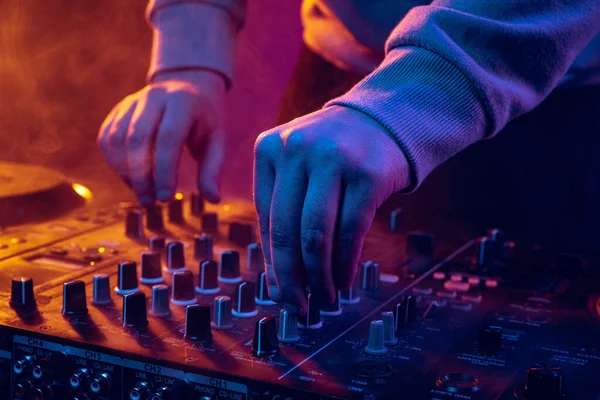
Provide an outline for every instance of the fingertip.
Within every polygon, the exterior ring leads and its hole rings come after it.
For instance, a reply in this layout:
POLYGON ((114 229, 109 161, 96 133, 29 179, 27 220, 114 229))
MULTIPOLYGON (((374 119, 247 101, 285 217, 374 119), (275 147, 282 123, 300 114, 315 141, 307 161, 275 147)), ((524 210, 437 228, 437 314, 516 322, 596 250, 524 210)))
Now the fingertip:
POLYGON ((152 205, 154 202, 154 198, 153 200, 152 196, 145 195, 138 197, 138 200, 141 206, 144 207, 152 205))
POLYGON ((174 194, 172 191, 168 190, 159 190, 157 194, 157 200, 165 202, 170 200, 173 198, 174 194))

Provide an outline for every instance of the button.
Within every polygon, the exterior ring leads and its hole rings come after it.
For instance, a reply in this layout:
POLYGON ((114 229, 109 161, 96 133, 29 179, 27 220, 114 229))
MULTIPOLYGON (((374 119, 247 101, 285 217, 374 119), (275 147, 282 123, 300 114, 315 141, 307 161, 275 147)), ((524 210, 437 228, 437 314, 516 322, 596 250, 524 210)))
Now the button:
POLYGON ((142 329, 148 326, 146 303, 145 293, 139 292, 125 295, 123 299, 123 308, 122 315, 124 328, 131 328, 142 329))
POLYGON ((379 289, 380 275, 380 268, 378 263, 372 261, 368 261, 363 264, 362 271, 362 289, 366 291, 373 291, 379 289))
POLYGON ((472 277, 468 277, 468 281, 467 281, 469 285, 474 286, 479 286, 481 282, 481 280, 479 277, 475 276, 470 276, 472 277))
POLYGON ((109 275, 105 274, 96 274, 93 279, 93 293, 92 304, 98 306, 112 304, 112 301, 110 293, 110 284, 109 275))
POLYGON ((195 304, 193 305, 188 305, 186 309, 186 318, 184 338, 189 340, 202 341, 207 341, 212 339, 210 312, 210 305, 201 305, 195 304))
POLYGON ((168 286, 163 284, 161 284, 152 286, 152 297, 150 314, 156 317, 167 317, 171 315, 170 305, 169 300, 169 294, 170 290, 168 286))
POLYGON ((149 239, 149 243, 148 246, 149 250, 153 252, 157 252, 161 253, 165 251, 166 247, 166 241, 164 237, 158 236, 154 236, 149 239))
POLYGON ((255 234, 254 224, 249 224, 238 222, 231 222, 229 225, 228 237, 229 241, 239 246, 245 247, 252 243, 256 241, 255 234))
POLYGON ((445 282, 444 283, 444 288, 448 291, 452 291, 465 292, 469 290, 470 289, 470 285, 466 282, 459 282, 450 280, 445 282))
POLYGON ((433 277, 436 280, 444 280, 446 278, 446 274, 444 272, 436 271, 438 272, 434 272, 433 277))
POLYGON ((395 335, 395 329, 394 312, 383 312, 381 315, 381 319, 383 323, 384 339, 384 343, 390 345, 397 344, 398 340, 395 335))
POLYGON ((406 254, 408 259, 423 258, 432 258, 434 254, 435 246, 435 241, 433 235, 428 234, 420 232, 412 232, 408 234, 406 244, 406 254))
POLYGON ((246 281, 238 284, 236 290, 236 294, 235 301, 232 312, 233 316, 245 318, 255 316, 259 313, 256 308, 255 297, 255 283, 246 281))
POLYGON ((416 294, 425 295, 431 295, 433 292, 433 288, 429 287, 425 288, 415 287, 413 287, 412 292, 416 294))
POLYGON ((171 300, 172 304, 181 306, 184 305, 189 305, 197 303, 196 292, 195 293, 193 273, 186 269, 185 271, 175 272, 173 275, 172 291, 171 300))
POLYGON ((170 222, 176 224, 180 224, 184 223, 183 210, 183 196, 179 194, 173 198, 169 201, 168 206, 168 218, 170 222))
POLYGON ((395 310, 395 330, 398 332, 404 329, 408 326, 408 307, 409 309, 408 301, 403 300, 396 305, 395 310))
POLYGON ((185 261, 184 246, 182 242, 176 241, 172 241, 167 246, 167 266, 164 270, 169 273, 171 273, 185 269, 185 261))
POLYGON ((473 303, 472 302, 460 301, 451 301, 449 306, 453 309, 464 311, 471 311, 473 307, 473 303))
POLYGON ((490 266, 494 261, 497 256, 497 244, 492 240, 486 237, 478 238, 477 247, 477 251, 476 262, 478 267, 482 268, 486 268, 490 266))
POLYGON ((481 303, 482 299, 482 296, 479 294, 463 294, 462 293, 461 298, 464 301, 468 301, 474 303, 481 303))
POLYGON ((195 289, 197 293, 204 294, 214 294, 219 293, 220 289, 218 285, 218 266, 216 262, 212 260, 208 260, 200 263, 199 273, 198 280, 198 284, 195 289))
POLYGON ((85 283, 82 281, 71 281, 63 284, 63 300, 62 315, 72 315, 76 316, 80 315, 84 315, 88 313, 85 288, 85 283))
POLYGON ((462 274, 454 273, 450 275, 450 280, 454 282, 462 282, 463 278, 462 274))
POLYGON ((223 283, 237 283, 242 281, 242 278, 240 274, 240 267, 239 252, 231 250, 228 250, 221 253, 221 259, 220 264, 219 275, 218 280, 223 283))
POLYGON ((368 353, 374 355, 381 355, 387 353, 388 349, 384 346, 384 330, 383 321, 379 320, 371 321, 368 339, 368 345, 363 349, 368 353))
POLYGON ((315 300, 315 298, 309 293, 307 297, 307 311, 305 315, 298 317, 298 327, 305 329, 320 329, 322 326, 322 322, 320 316, 320 311, 319 306, 315 300))
POLYGON ((161 254, 158 252, 141 252, 141 274, 140 283, 147 285, 152 285, 164 282, 164 279, 162 275, 161 260, 161 254))
POLYGON ((201 216, 204 211, 204 199, 197 193, 193 193, 190 200, 190 211, 192 215, 197 216, 201 216))
POLYGON ((340 298, 340 291, 336 291, 336 296, 334 301, 330 304, 322 304, 320 308, 320 314, 326 316, 337 316, 342 314, 342 310, 340 298))
POLYGON ((437 291, 436 294, 439 297, 450 299, 454 299, 457 297, 457 293, 454 291, 437 291))
POLYGON ((276 354, 279 349, 279 345, 276 327, 276 320, 272 317, 264 317, 256 322, 253 340, 252 349, 254 356, 267 356, 276 354))
POLYGON ((498 287, 498 280, 491 278, 489 278, 485 280, 485 287, 490 288, 494 288, 498 287))
POLYGON ((114 290, 118 295, 124 295, 134 293, 139 291, 137 272, 137 264, 132 261, 125 261, 118 264, 118 283, 114 290))
POLYGON ((212 212, 208 212, 201 215, 201 222, 202 232, 213 235, 218 234, 218 214, 212 212))
POLYGON ((16 277, 12 279, 11 288, 11 293, 10 306, 15 309, 24 311, 36 309, 36 303, 32 278, 28 277, 16 277))
POLYGON ((291 343, 296 342, 300 340, 300 336, 298 332, 298 320, 296 315, 292 315, 286 309, 281 309, 279 316, 279 330, 278 337, 280 342, 285 343, 291 343))
POLYGON ((201 261, 209 260, 213 260, 213 239, 205 234, 202 235, 194 238, 194 259, 201 261))
POLYGON ((164 228, 162 207, 157 204, 146 207, 146 227, 151 231, 156 232, 161 232, 164 228))
POLYGON ((270 305, 277 304, 271 300, 268 293, 268 289, 266 279, 266 272, 262 272, 257 275, 256 289, 255 300, 257 304, 262 305, 270 305))
POLYGON ((265 267, 264 263, 264 259, 261 245, 258 243, 250 243, 247 248, 247 269, 253 271, 263 271, 265 267))
POLYGON ((231 329, 233 327, 232 316, 232 299, 228 296, 219 296, 214 299, 214 310, 213 314, 212 327, 216 329, 223 330, 231 329))
POLYGON ((131 238, 136 239, 140 239, 144 237, 143 220, 143 212, 138 209, 131 209, 127 211, 125 219, 125 235, 131 238))

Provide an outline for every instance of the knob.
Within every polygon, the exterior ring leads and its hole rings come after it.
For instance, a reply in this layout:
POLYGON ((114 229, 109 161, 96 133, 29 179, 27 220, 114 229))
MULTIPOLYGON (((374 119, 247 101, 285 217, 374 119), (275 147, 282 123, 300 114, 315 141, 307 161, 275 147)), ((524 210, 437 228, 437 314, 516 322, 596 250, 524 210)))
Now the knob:
POLYGON ((255 240, 255 234, 254 225, 238 222, 231 222, 229 225, 228 237, 229 241, 239 246, 243 246, 244 247, 254 242, 255 240))
POLYGON ((148 285, 152 285, 164 282, 164 279, 162 275, 161 262, 161 254, 158 252, 154 252, 151 251, 147 252, 141 252, 141 274, 140 283, 148 285))
POLYGON ((208 260, 213 260, 213 239, 205 234, 200 235, 202 236, 195 237, 194 242, 194 258, 201 261, 208 260))
POLYGON ((199 269, 198 284, 196 287, 196 292, 203 294, 213 294, 217 293, 221 290, 218 285, 218 266, 216 262, 212 260, 208 260, 202 262, 199 269))
POLYGON ((268 289, 266 279, 266 274, 267 273, 263 272, 258 274, 256 284, 256 289, 255 300, 257 304, 262 305, 272 305, 276 303, 271 300, 268 293, 268 289))
POLYGON ((140 292, 125 295, 123 299, 123 308, 122 315, 124 328, 128 327, 141 329, 147 327, 148 323, 146 307, 146 298, 144 293, 140 292))
POLYGON ((353 285, 349 288, 345 290, 341 291, 340 298, 341 305, 342 304, 356 304, 360 302, 360 297, 355 286, 354 282, 353 285))
POLYGON ((309 293, 307 297, 307 312, 303 315, 298 318, 298 326, 304 329, 318 329, 322 327, 322 322, 320 317, 320 313, 319 306, 315 300, 315 298, 309 293))
POLYGON ((184 247, 183 243, 177 241, 172 241, 167 246, 167 266, 164 270, 169 273, 185 269, 185 260, 184 247))
POLYGON ((411 323, 417 320, 417 299, 415 296, 407 295, 408 296, 404 296, 404 300, 403 301, 407 303, 408 307, 408 312, 407 316, 408 318, 408 322, 411 323))
POLYGON ((140 239, 144 237, 143 220, 143 214, 142 210, 138 209, 131 209, 127 211, 125 222, 125 235, 131 238, 136 239, 140 239))
POLYGON ((408 234, 406 244, 406 253, 407 259, 432 258, 434 254, 435 246, 435 241, 433 235, 427 234, 420 232, 412 232, 408 234))
POLYGON ((381 319, 383 323, 384 341, 385 344, 397 344, 398 340, 395 335, 394 314, 393 312, 383 312, 381 315, 381 319))
POLYGON ((219 296, 214 299, 214 308, 212 326, 213 328, 221 330, 226 330, 232 328, 233 325, 232 320, 232 299, 228 296, 219 296))
POLYGON ((387 353, 388 349, 384 346, 384 326, 382 320, 377 320, 375 321, 371 321, 368 339, 368 343, 364 350, 368 353, 374 355, 381 355, 387 353))
POLYGON ((212 212, 202 213, 201 220, 201 225, 202 231, 208 234, 214 235, 218 233, 218 214, 212 212))
POLYGON ((242 281, 242 278, 240 274, 240 265, 239 254, 237 251, 230 250, 222 252, 221 257, 218 281, 225 283, 237 283, 242 281))
POLYGON ((525 389, 527 400, 563 400, 565 392, 564 372, 560 367, 554 366, 535 365, 527 369, 525 389))
POLYGON ((336 316, 341 315, 342 311, 341 304, 340 291, 336 291, 336 294, 334 302, 330 304, 322 304, 321 307, 320 311, 321 315, 330 316, 336 316))
POLYGON ((362 289, 366 291, 373 291, 379 289, 380 276, 380 272, 379 263, 368 261, 363 264, 362 271, 362 289))
POLYGON ((246 282, 241 283, 237 285, 236 292, 236 296, 233 311, 232 309, 232 314, 237 317, 249 317, 256 316, 258 312, 256 308, 255 297, 255 284, 252 282, 246 282))
POLYGON ((201 216, 204 211, 204 199, 197 193, 193 193, 190 200, 191 214, 195 216, 201 216))
POLYGON ((157 252, 161 253, 165 251, 166 247, 166 241, 164 237, 158 236, 154 236, 149 239, 149 243, 148 246, 149 250, 153 252, 157 252))
POLYGON ((206 341, 212 338, 211 328, 210 307, 209 305, 202 305, 195 304, 191 305, 188 305, 186 309, 186 317, 184 338, 189 340, 206 341))
POLYGON ((93 279, 93 291, 92 304, 98 306, 106 305, 112 303, 110 292, 110 282, 109 275, 105 274, 96 274, 93 279))
POLYGON ((115 288, 115 292, 120 295, 124 295, 134 293, 139 291, 137 272, 137 264, 132 261, 125 261, 118 264, 118 284, 115 288))
POLYGON ((92 380, 90 384, 90 389, 92 393, 101 394, 105 394, 110 391, 112 384, 110 376, 106 372, 102 372, 95 376, 92 380))
POLYGON ((496 243, 490 239, 486 237, 480 237, 477 242, 477 246, 476 263, 478 268, 486 268, 490 266, 494 261, 496 256, 495 252, 496 248, 496 243))
POLYGON ((409 310, 408 300, 403 300, 395 306, 395 331, 398 332, 404 329, 408 326, 408 308, 409 310))
POLYGON ((390 231, 396 233, 402 232, 405 228, 406 224, 406 214, 402 208, 397 208, 390 213, 390 231))
POLYGON ((186 271, 177 272, 173 274, 171 302, 176 305, 189 305, 197 303, 196 293, 194 287, 193 275, 191 271, 185 270, 186 271))
POLYGON ((12 278, 10 306, 17 310, 27 311, 36 308, 36 302, 33 287, 33 282, 31 277, 27 277, 12 278))
POLYGON ((264 258, 261 245, 258 243, 252 243, 247 246, 247 269, 253 271, 264 271, 264 258))
POLYGON ((279 346, 276 327, 276 322, 274 318, 269 316, 270 317, 264 317, 256 322, 252 347, 253 354, 256 356, 267 356, 276 354, 279 350, 279 346))
POLYGON ((161 232, 164 228, 162 211, 162 207, 156 204, 146 207, 146 227, 151 231, 156 232, 161 232))
POLYGON ((287 343, 291 343, 296 342, 300 340, 300 336, 298 332, 298 320, 296 315, 290 314, 286 309, 281 309, 279 316, 279 330, 278 337, 280 342, 287 343))
POLYGON ((488 237, 497 245, 497 249, 501 250, 504 246, 506 239, 504 232, 498 229, 492 229, 488 231, 488 237))
POLYGON ((168 204, 168 217, 169 221, 175 224, 181 224, 184 222, 183 211, 183 196, 180 194, 176 194, 175 197, 170 200, 168 204))
POLYGON ((483 325, 479 327, 478 334, 478 347, 479 351, 483 353, 494 354, 500 352, 502 349, 502 328, 497 326, 483 325))
POLYGON ((63 284, 63 300, 62 315, 83 315, 88 313, 86 297, 85 283, 82 281, 71 281, 63 284))
POLYGON ((151 307, 150 314, 157 317, 166 317, 171 315, 170 305, 169 300, 169 291, 170 293, 169 286, 162 284, 152 286, 152 292, 151 307))

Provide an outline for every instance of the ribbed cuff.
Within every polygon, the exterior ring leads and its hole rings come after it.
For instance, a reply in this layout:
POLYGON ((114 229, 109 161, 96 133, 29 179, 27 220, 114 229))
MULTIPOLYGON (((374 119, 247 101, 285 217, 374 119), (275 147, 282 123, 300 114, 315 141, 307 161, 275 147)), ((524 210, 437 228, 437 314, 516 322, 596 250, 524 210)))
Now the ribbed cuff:
POLYGON ((414 47, 400 47, 390 51, 381 65, 371 74, 360 82, 346 94, 327 103, 325 107, 335 105, 349 107, 364 113, 377 121, 394 136, 410 165, 410 184, 402 192, 413 192, 435 168, 445 161, 470 145, 484 138, 486 134, 486 117, 482 104, 472 83, 459 69, 441 57, 425 49, 414 47))

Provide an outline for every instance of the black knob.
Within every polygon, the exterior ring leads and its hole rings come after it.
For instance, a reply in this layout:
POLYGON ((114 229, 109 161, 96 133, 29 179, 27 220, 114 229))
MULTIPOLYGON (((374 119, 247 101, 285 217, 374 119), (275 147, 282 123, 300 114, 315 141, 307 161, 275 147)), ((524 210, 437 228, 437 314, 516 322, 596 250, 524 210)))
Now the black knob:
POLYGON ((236 290, 236 296, 232 314, 237 317, 251 317, 257 315, 258 312, 256 308, 255 297, 255 284, 252 282, 243 282, 238 284, 236 290))
POLYGON ((129 237, 135 239, 140 239, 144 237, 143 220, 143 214, 142 210, 138 209, 128 209, 125 220, 125 234, 129 237))
POLYGON ((196 287, 196 292, 203 294, 214 294, 219 293, 220 289, 218 285, 218 266, 216 262, 212 260, 208 260, 202 262, 199 269, 198 284, 196 287))
POLYGON ((499 353, 502 349, 502 328, 497 326, 483 325, 479 327, 478 334, 478 350, 483 353, 490 354, 494 354, 499 353))
POLYGON ((371 321, 368 339, 368 344, 364 349, 368 354, 377 355, 381 355, 387 353, 388 350, 385 346, 385 342, 384 325, 382 320, 374 320, 376 321, 371 321))
POLYGON ((237 222, 233 222, 229 224, 228 237, 229 241, 240 246, 244 247, 254 242, 255 240, 255 232, 254 225, 245 223, 237 222))
POLYGON ((420 232, 410 232, 407 238, 406 247, 406 251, 407 259, 432 258, 434 254, 435 246, 435 241, 433 235, 427 234, 420 232))
POLYGON ((213 260, 213 239, 205 234, 200 235, 202 236, 195 237, 194 242, 194 258, 200 261, 209 260, 213 260))
POLYGON ((184 247, 183 243, 177 241, 173 241, 168 244, 167 249, 167 266, 165 271, 170 272, 174 272, 180 270, 185 269, 185 260, 184 247))
POLYGON ((241 282, 242 278, 240 274, 240 263, 239 254, 237 251, 230 250, 222 252, 221 257, 219 272, 219 281, 225 283, 236 283, 241 282))
POLYGON ((341 295, 340 291, 336 291, 336 296, 334 302, 329 304, 325 302, 321 305, 320 311, 321 315, 330 316, 336 316, 341 315, 342 311, 341 302, 341 295))
POLYGON ((117 294, 122 295, 138 292, 139 290, 137 272, 137 264, 132 261, 124 261, 118 264, 118 283, 114 290, 117 294))
POLYGON ((123 327, 137 328, 139 329, 147 327, 148 325, 146 302, 146 298, 143 292, 136 293, 125 295, 123 299, 123 309, 122 313, 123 323, 123 327))
POLYGON ((408 326, 409 318, 409 299, 405 297, 402 301, 397 304, 394 310, 395 331, 397 332, 397 336, 400 336, 400 332, 408 326))
POLYGON ((561 400, 564 398, 565 390, 564 373, 560 367, 554 366, 535 365, 527 369, 525 392, 528 400, 561 400))
POLYGON ((169 221, 175 224, 181 224, 184 222, 183 211, 183 195, 177 194, 174 198, 169 201, 168 206, 168 217, 169 221))
POLYGON ((192 305, 188 305, 186 309, 186 318, 184 339, 195 340, 203 341, 210 340, 212 337, 211 329, 210 306, 208 305, 201 305, 196 304, 192 305))
POLYGON ((161 254, 158 252, 151 251, 147 252, 141 252, 141 276, 140 281, 142 284, 151 285, 158 284, 164 282, 164 279, 162 275, 161 260, 161 254))
POLYGON ((171 302, 175 305, 189 305, 197 303, 196 294, 194 286, 194 280, 192 272, 186 269, 185 271, 177 272, 173 274, 171 302))
POLYGON ((252 349, 254 356, 267 356, 276 354, 279 349, 279 344, 277 334, 276 320, 272 317, 264 317, 256 322, 253 340, 252 349))
POLYGON ((268 288, 266 278, 266 272, 262 272, 257 275, 256 287, 255 300, 257 304, 262 305, 272 305, 276 303, 270 299, 268 292, 268 288))
POLYGON ((247 269, 253 271, 263 271, 265 267, 264 264, 264 258, 261 246, 259 243, 252 243, 247 246, 247 269))
POLYGON ((166 247, 166 241, 164 237, 158 236, 154 236, 149 239, 149 243, 148 246, 149 250, 153 252, 157 252, 161 253, 165 251, 166 247))
POLYGON ((107 305, 113 303, 110 295, 110 280, 109 275, 105 274, 96 274, 93 279, 93 291, 92 304, 98 306, 107 305))
POLYGON ((380 268, 378 263, 372 261, 368 261, 363 264, 362 269, 362 289, 366 291, 373 291, 379 289, 380 279, 380 268))
POLYGON ((322 324, 320 312, 319 305, 313 296, 309 293, 307 297, 307 310, 306 314, 298 317, 298 327, 306 329, 318 329, 322 327, 322 324))
POLYGON ((405 295, 407 296, 404 296, 403 301, 407 303, 408 307, 408 322, 411 323, 417 320, 417 297, 409 295, 405 295))
POLYGON ((156 232, 161 232, 164 228, 162 207, 156 204, 146 207, 146 227, 151 231, 156 232))
POLYGON ((201 224, 202 232, 209 234, 214 235, 218 233, 218 214, 211 212, 207 212, 202 214, 201 219, 201 224))
POLYGON ((358 293, 357 286, 357 280, 355 280, 350 288, 349 288, 340 292, 342 293, 340 294, 341 298, 340 300, 342 304, 356 304, 360 302, 360 297, 358 293))
POLYGON ((488 237, 482 237, 478 239, 476 246, 476 260, 475 260, 477 268, 489 268, 496 258, 497 244, 488 237))
POLYGON ((24 311, 31 310, 36 308, 36 303, 33 286, 32 278, 28 277, 18 277, 12 278, 10 306, 15 309, 24 311))
POLYGON ((406 226, 406 214, 402 208, 397 208, 390 213, 390 231, 396 233, 402 232, 406 226))
POLYGON ((192 215, 197 216, 201 216, 204 211, 204 199, 197 193, 193 193, 191 197, 190 204, 190 211, 192 215))
POLYGON ((62 315, 73 315, 75 316, 87 314, 88 310, 87 306, 85 284, 83 281, 71 281, 63 284, 63 300, 62 315))

